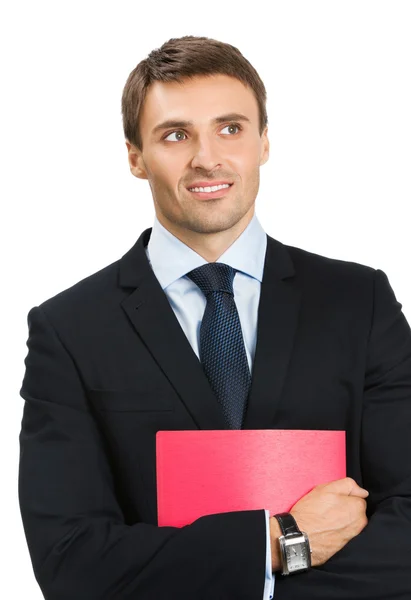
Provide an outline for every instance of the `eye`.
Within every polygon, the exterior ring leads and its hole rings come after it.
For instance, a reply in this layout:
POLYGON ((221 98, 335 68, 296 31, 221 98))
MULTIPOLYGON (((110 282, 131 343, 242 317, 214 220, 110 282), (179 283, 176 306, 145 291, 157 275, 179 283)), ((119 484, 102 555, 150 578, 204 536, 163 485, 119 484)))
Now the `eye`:
POLYGON ((173 135, 178 135, 176 136, 186 135, 183 131, 179 130, 169 133, 165 138, 164 136, 164 140, 171 141, 179 141, 182 139, 168 139, 173 135))
MULTIPOLYGON (((228 128, 232 130, 233 129, 238 129, 236 130, 241 131, 241 126, 235 123, 232 123, 224 127, 221 131, 228 128)), ((237 133, 235 130, 234 133, 237 133)), ((231 131, 230 133, 232 133, 231 131)))

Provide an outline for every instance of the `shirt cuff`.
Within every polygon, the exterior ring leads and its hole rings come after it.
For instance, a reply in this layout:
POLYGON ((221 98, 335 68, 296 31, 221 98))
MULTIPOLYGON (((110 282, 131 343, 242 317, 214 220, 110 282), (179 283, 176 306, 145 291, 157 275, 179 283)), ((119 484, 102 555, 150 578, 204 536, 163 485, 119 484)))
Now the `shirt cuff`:
POLYGON ((265 582, 263 600, 271 600, 274 596, 275 576, 272 571, 272 565, 271 542, 269 518, 269 510, 265 509, 266 525, 266 561, 265 582))

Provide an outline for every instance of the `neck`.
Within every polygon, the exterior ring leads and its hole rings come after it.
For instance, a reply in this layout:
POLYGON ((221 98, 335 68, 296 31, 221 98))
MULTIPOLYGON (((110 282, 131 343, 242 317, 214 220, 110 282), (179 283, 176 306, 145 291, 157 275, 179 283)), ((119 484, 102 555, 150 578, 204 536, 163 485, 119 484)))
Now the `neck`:
POLYGON ((232 227, 226 230, 214 233, 201 233, 189 230, 173 223, 160 213, 156 215, 159 222, 172 234, 202 257, 208 262, 216 262, 221 255, 230 247, 243 232, 250 222, 254 214, 254 205, 245 216, 237 223, 232 227))

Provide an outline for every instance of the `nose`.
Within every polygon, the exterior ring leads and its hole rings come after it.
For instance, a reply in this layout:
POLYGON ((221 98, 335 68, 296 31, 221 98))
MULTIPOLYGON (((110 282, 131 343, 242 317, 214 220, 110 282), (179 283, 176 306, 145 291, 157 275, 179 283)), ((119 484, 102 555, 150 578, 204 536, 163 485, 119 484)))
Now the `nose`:
POLYGON ((200 168, 206 171, 211 171, 221 164, 221 160, 216 143, 208 136, 203 136, 197 140, 193 147, 194 149, 191 164, 192 168, 200 168))

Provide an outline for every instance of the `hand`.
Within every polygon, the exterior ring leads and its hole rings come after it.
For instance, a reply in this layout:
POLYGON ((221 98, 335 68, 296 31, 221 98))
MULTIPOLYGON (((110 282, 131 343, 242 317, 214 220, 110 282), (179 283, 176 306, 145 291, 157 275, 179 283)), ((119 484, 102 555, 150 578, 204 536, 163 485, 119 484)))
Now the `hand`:
POLYGON ((364 529, 368 522, 366 515, 366 502, 369 492, 362 488, 352 479, 348 477, 317 486, 297 502, 290 511, 300 530, 307 533, 312 551, 311 558, 312 567, 322 565, 364 529))

